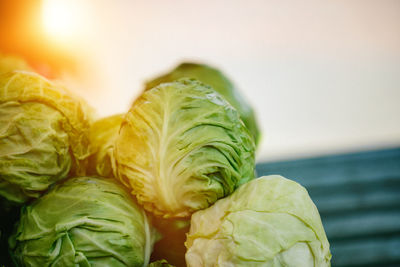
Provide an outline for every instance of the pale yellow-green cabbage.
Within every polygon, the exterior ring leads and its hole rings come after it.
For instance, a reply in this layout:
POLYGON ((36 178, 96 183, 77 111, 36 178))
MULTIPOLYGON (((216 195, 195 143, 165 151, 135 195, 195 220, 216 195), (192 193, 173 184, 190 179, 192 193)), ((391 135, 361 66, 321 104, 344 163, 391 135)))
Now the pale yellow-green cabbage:
POLYGON ((91 155, 89 158, 88 173, 92 175, 99 175, 103 177, 110 177, 114 176, 115 172, 114 145, 115 142, 118 136, 120 127, 123 120, 123 113, 115 115, 100 119, 94 122, 91 128, 90 135, 90 139, 91 155))
POLYGON ((191 227, 185 244, 188 250, 186 254, 186 262, 189 267, 205 266, 257 266, 276 267, 280 266, 295 267, 319 267, 330 266, 330 257, 329 244, 317 209, 307 193, 306 189, 297 183, 279 176, 266 176, 253 180, 237 189, 233 194, 228 197, 218 201, 211 207, 193 214, 191 220, 191 227))
POLYGON ((89 143, 90 109, 82 100, 74 96, 64 88, 34 73, 22 71, 15 71, 0 75, 0 195, 11 201, 22 203, 31 198, 36 198, 53 183, 66 177, 68 173, 80 175, 85 174, 87 158, 89 154, 89 143))

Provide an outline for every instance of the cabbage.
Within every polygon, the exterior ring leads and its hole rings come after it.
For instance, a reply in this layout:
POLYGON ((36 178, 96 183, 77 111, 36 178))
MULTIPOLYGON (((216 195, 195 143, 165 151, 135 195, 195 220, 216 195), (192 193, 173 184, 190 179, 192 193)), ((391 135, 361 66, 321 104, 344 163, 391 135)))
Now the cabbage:
POLYGON ((58 180, 66 177, 71 167, 71 156, 69 152, 68 137, 62 126, 66 122, 64 117, 60 112, 40 103, 26 103, 22 104, 16 101, 0 102, 0 130, 2 133, 0 140, 0 148, 1 152, 0 159, 0 194, 6 198, 15 202, 24 202, 30 197, 38 197, 41 191, 46 190, 48 186, 58 180))
POLYGON ((191 227, 185 243, 188 250, 186 254, 186 262, 188 266, 288 266, 317 267, 330 266, 330 259, 329 244, 317 209, 304 188, 295 182, 291 181, 280 176, 264 176, 241 186, 230 196, 217 202, 211 207, 193 214, 191 220, 191 227))
POLYGON ((90 110, 81 100, 73 96, 64 89, 36 74, 22 71, 15 71, 0 75, 0 195, 13 202, 23 203, 32 198, 36 198, 53 183, 64 178, 70 173, 81 175, 85 173, 89 142, 90 110))
POLYGON ((186 217, 196 210, 203 209, 211 205, 218 199, 229 195, 240 185, 254 178, 254 142, 235 109, 213 89, 195 80, 183 79, 175 82, 162 84, 150 90, 145 91, 135 102, 122 123, 119 136, 116 141, 114 152, 117 166, 118 177, 137 196, 138 200, 147 210, 165 218, 174 217, 186 217))
POLYGON ((260 133, 255 114, 251 106, 240 93, 240 92, 226 76, 216 68, 204 64, 188 63, 182 63, 170 72, 147 82, 146 87, 147 90, 152 88, 161 83, 171 82, 183 77, 194 78, 202 82, 211 86, 219 93, 238 111, 241 118, 255 140, 256 145, 259 143, 260 133))
POLYGON ((27 63, 21 58, 17 56, 11 55, 1 54, 0 52, 0 74, 2 74, 10 71, 19 70, 31 70, 31 69, 27 63))
POLYGON ((114 179, 80 177, 69 179, 63 184, 57 184, 47 193, 29 205, 22 208, 20 221, 17 225, 16 232, 10 237, 9 242, 11 254, 17 265, 28 266, 147 266, 154 241, 156 236, 143 210, 135 202, 128 192, 114 179))
POLYGON ((114 149, 114 143, 118 135, 119 131, 123 118, 123 114, 118 114, 101 119, 94 122, 91 128, 90 137, 91 156, 89 158, 88 173, 92 175, 99 175, 103 177, 110 177, 114 176, 115 170, 115 163, 113 151, 114 149))

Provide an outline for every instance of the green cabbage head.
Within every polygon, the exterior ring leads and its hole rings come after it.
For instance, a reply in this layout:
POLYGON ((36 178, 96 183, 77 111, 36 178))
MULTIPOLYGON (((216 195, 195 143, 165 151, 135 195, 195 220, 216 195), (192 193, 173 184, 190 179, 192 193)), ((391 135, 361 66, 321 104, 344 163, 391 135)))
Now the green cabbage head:
POLYGON ((305 188, 295 182, 279 176, 264 176, 241 186, 230 196, 217 202, 209 208, 192 214, 191 227, 185 244, 188 250, 186 254, 186 262, 188 266, 284 266, 319 267, 330 266, 330 257, 329 244, 317 209, 308 194, 305 188))
POLYGON ((69 179, 63 184, 57 184, 47 193, 29 205, 22 208, 20 221, 17 225, 16 231, 9 239, 10 250, 13 258, 18 266, 147 266, 155 236, 143 209, 138 206, 129 193, 114 179, 81 177, 69 179))
POLYGON ((214 90, 210 87, 195 80, 187 79, 183 79, 170 83, 165 83, 143 93, 135 102, 122 123, 119 136, 116 141, 114 153, 116 158, 118 177, 127 186, 131 188, 133 194, 137 196, 139 202, 144 205, 145 209, 165 218, 190 216, 194 211, 206 208, 214 203, 218 199, 229 195, 240 185, 254 178, 254 142, 235 109, 214 90))
POLYGON ((113 177, 115 173, 115 163, 113 149, 114 151, 114 143, 118 136, 120 127, 123 120, 123 116, 124 115, 120 114, 115 115, 100 119, 94 122, 91 128, 90 135, 90 140, 91 154, 89 158, 88 173, 92 175, 99 175, 103 177, 113 177))
POLYGON ((34 73, 15 71, 0 75, 0 195, 13 202, 23 203, 32 198, 36 198, 52 184, 66 177, 69 173, 84 174, 86 159, 88 155, 90 118, 88 106, 81 100, 73 96, 63 88, 34 73))
POLYGON ((191 63, 187 62, 181 64, 171 71, 146 83, 146 90, 150 89, 161 83, 171 82, 181 78, 193 78, 211 86, 219 93, 238 111, 241 118, 255 140, 256 145, 259 143, 260 133, 255 114, 251 106, 240 92, 226 76, 216 68, 203 64, 191 63))

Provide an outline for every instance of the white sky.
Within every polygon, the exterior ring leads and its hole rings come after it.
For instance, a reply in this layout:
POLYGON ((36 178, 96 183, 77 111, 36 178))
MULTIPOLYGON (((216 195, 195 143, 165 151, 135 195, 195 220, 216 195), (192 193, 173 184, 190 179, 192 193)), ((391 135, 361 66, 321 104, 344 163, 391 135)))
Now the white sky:
POLYGON ((197 60, 219 67, 235 82, 255 109, 263 132, 263 137, 258 156, 258 161, 300 157, 400 145, 400 1, 395 0, 371 1, 367 0, 325 1, 217 1, 206 0, 200 1, 161 1, 86 0, 86 6, 90 8, 91 28, 80 41, 96 70, 88 81, 83 94, 98 111, 103 116, 126 111, 132 101, 140 92, 144 81, 170 69, 183 60, 197 60))

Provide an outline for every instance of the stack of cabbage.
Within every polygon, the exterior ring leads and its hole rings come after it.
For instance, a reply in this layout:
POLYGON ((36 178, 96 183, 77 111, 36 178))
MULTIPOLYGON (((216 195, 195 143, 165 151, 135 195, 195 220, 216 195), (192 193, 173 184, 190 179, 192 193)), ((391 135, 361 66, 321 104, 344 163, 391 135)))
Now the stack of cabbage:
POLYGON ((148 266, 279 266, 330 266, 329 245, 317 210, 304 188, 294 182, 279 176, 255 178, 255 150, 260 136, 253 111, 223 74, 209 66, 184 63, 168 74, 147 83, 146 89, 126 114, 115 115, 92 122, 90 110, 85 103, 57 85, 35 74, 24 72, 10 72, 0 77, 0 193, 3 202, 22 204, 20 217, 8 242, 13 262, 18 266, 148 266))

